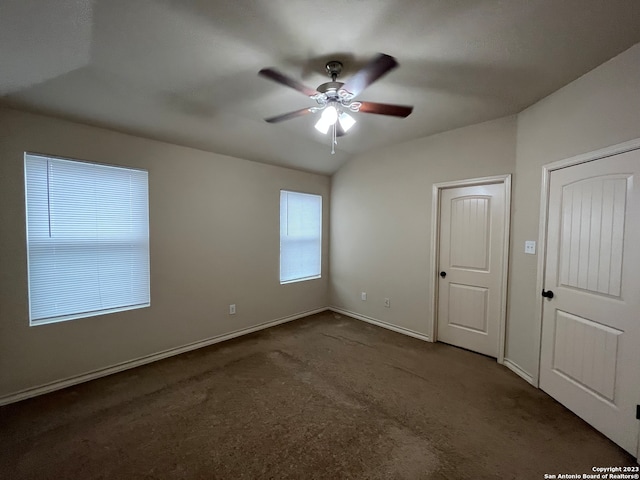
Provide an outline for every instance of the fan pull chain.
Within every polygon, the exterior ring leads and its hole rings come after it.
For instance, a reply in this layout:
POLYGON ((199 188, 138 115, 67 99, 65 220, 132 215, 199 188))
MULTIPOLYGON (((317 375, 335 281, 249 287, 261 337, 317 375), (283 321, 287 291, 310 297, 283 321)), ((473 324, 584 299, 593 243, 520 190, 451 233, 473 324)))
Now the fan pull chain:
POLYGON ((337 121, 333 124, 332 129, 332 146, 331 153, 332 155, 335 154, 335 145, 337 145, 337 121))

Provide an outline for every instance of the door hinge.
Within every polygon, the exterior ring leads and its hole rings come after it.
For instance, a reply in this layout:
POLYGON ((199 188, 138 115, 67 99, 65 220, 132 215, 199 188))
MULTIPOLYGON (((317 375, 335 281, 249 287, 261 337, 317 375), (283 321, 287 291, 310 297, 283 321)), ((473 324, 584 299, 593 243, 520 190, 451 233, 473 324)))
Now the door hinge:
POLYGON ((640 420, 640 405, 637 405, 636 412, 636 419, 640 420))

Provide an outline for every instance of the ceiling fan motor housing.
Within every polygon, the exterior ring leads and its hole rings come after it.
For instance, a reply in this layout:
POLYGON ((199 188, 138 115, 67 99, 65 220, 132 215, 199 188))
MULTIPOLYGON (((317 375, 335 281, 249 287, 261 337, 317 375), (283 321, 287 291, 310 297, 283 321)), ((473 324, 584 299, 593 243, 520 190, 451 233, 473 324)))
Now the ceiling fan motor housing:
POLYGON ((328 95, 326 96, 330 96, 334 92, 337 98, 337 91, 345 84, 342 82, 331 81, 333 82, 327 82, 318 86, 316 90, 321 93, 328 95))
MULTIPOLYGON (((331 61, 326 64, 326 69, 328 74, 332 79, 332 81, 321 84, 316 89, 321 95, 313 97, 319 104, 323 105, 334 102, 338 103, 345 107, 349 108, 353 96, 342 88, 345 83, 336 81, 343 68, 343 64, 338 61, 331 61)), ((352 109, 352 111, 357 111, 357 107, 352 109)))

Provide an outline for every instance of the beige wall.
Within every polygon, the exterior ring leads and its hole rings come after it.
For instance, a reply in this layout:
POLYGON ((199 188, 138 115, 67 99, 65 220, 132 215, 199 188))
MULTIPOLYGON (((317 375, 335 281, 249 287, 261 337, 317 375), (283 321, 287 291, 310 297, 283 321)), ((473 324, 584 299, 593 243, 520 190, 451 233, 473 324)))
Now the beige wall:
POLYGON ((334 175, 332 183, 331 238, 331 303, 335 307, 379 320, 425 335, 430 334, 431 316, 431 293, 429 289, 429 262, 431 247, 432 183, 512 173, 515 167, 516 118, 509 117, 459 129, 390 147, 352 160, 334 175), (391 299, 391 308, 385 308, 382 301, 386 297, 391 299), (367 301, 360 300, 362 290, 368 293, 367 301))
POLYGON ((362 156, 348 163, 334 175, 332 183, 331 252, 331 303, 337 307, 426 335, 430 328, 431 293, 428 289, 432 183, 514 172, 506 359, 534 380, 537 376, 540 321, 535 314, 536 303, 541 300, 536 288, 537 256, 523 254, 525 240, 538 240, 539 210, 542 166, 547 163, 640 137, 640 43, 520 113, 517 118, 509 117, 390 147, 385 150, 362 156), (383 308, 383 297, 391 297, 391 309, 383 308), (360 291, 368 291, 368 301, 360 301, 360 291))
POLYGON ((397 145, 355 158, 336 173, 331 183, 327 177, 274 167, 10 110, 0 110, 0 396, 283 317, 331 305, 426 335, 430 328, 431 294, 428 290, 432 183, 515 172, 514 181, 506 357, 526 374, 537 377, 539 321, 535 314, 537 257, 523 254, 524 241, 538 239, 541 166, 559 159, 640 137, 640 48, 639 44, 517 115, 397 145), (62 156, 146 168, 150 171, 151 308, 28 328, 22 155, 25 150, 62 156), (278 190, 284 188, 323 194, 325 231, 322 280, 280 286, 278 280, 278 190), (331 231, 331 284, 329 288, 328 235, 331 231), (227 316, 228 303, 238 304, 238 315, 227 316), (369 293, 367 302, 360 301, 361 290, 369 293), (391 298, 391 309, 383 306, 384 297, 391 298), (331 226, 328 215, 331 188, 331 226))
POLYGON ((541 300, 536 288, 537 257, 523 254, 525 240, 537 240, 541 184, 541 168, 545 164, 640 137, 640 43, 527 109, 518 115, 517 153, 513 208, 510 302, 507 350, 506 356, 526 372, 536 378, 538 369, 538 353, 535 340, 540 334, 540 319, 534 314, 536 302, 541 300))
POLYGON ((328 302, 328 223, 330 178, 172 145, 35 115, 0 108, 0 397, 32 387, 99 369, 161 351, 326 306, 328 302), (151 307, 108 315, 33 327, 28 326, 26 253, 25 239, 23 151, 30 151, 106 163, 145 168, 149 171, 150 199, 151 307), (279 285, 279 192, 282 188, 321 194, 324 201, 323 277, 319 280, 279 285), (228 316, 229 303, 237 303, 237 315, 228 316))

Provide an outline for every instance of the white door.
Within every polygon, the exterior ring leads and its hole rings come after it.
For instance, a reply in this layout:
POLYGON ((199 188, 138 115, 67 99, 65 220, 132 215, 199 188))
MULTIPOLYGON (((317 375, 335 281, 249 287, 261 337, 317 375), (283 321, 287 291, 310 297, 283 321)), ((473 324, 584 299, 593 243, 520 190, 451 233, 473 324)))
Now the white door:
POLYGON ((440 205, 439 278, 437 340, 498 358, 502 304, 502 293, 504 250, 505 188, 503 183, 442 189, 440 205))
POLYGON ((553 171, 550 176, 547 244, 544 288, 553 292, 553 298, 544 298, 541 355, 540 387, 567 407, 632 454, 637 455, 638 441, 638 422, 636 418, 636 407, 640 399, 640 236, 640 151, 636 150, 611 157, 553 171))

